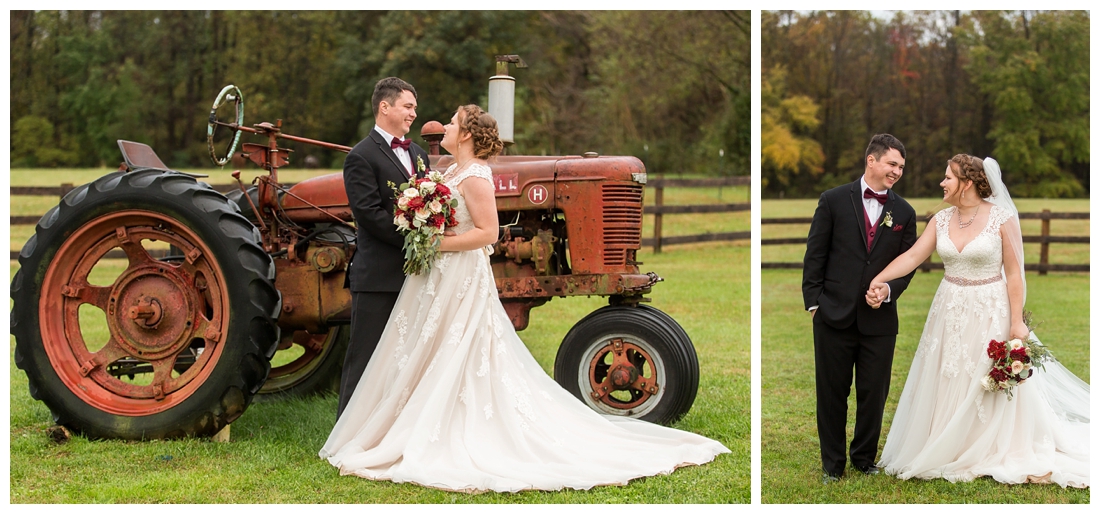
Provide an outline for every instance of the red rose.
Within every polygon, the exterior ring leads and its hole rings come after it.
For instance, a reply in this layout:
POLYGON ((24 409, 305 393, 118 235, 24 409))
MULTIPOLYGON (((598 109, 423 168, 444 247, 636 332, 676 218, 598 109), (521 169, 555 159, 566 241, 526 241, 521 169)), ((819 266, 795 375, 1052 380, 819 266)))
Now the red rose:
POLYGON ((987 349, 987 355, 992 359, 999 361, 1004 359, 1006 355, 1006 343, 1001 341, 991 340, 987 349))
POLYGON ((1008 375, 1000 369, 995 368, 990 371, 989 375, 997 382, 1002 382, 1008 379, 1008 375))
POLYGON ((420 197, 416 197, 411 199, 408 203, 408 211, 415 211, 423 208, 425 204, 424 200, 420 197))
POLYGON ((428 223, 433 226, 437 227, 442 228, 445 222, 445 219, 443 215, 438 213, 431 215, 428 219, 428 223))
POLYGON ((448 197, 451 195, 451 190, 446 186, 442 184, 437 184, 436 189, 437 193, 438 192, 442 195, 448 197))
POLYGON ((1026 349, 1025 347, 1021 347, 1013 350, 1009 354, 1012 359, 1026 363, 1028 363, 1031 361, 1027 355, 1026 349))

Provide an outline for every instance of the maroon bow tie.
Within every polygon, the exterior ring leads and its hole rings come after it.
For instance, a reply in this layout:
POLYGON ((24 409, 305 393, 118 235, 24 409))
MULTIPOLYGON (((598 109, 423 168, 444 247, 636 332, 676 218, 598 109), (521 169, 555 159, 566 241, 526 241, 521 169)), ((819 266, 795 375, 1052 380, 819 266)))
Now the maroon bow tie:
POLYGON ((885 204, 888 198, 888 193, 884 193, 880 194, 874 192, 868 188, 866 188, 863 195, 864 199, 872 198, 876 199, 880 204, 880 205, 885 204))
POLYGON ((408 139, 402 141, 395 137, 391 140, 391 149, 401 148, 408 151, 412 140, 408 139))

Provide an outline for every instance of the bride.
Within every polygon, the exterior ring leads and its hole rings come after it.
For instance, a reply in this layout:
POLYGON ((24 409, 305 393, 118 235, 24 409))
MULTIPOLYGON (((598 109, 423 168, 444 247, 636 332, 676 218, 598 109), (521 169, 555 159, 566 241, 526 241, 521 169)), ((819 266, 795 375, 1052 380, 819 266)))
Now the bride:
POLYGON ((944 263, 945 275, 936 293, 883 450, 880 467, 899 478, 944 478, 954 483, 986 475, 1002 483, 1051 482, 1070 487, 1089 487, 1089 386, 1057 362, 1048 362, 1017 388, 1013 397, 983 389, 982 380, 992 366, 986 350, 989 341, 1033 337, 1023 319, 1025 289, 1022 243, 1017 211, 1004 185, 997 161, 960 154, 950 160, 941 185, 948 208, 937 213, 916 244, 873 279, 867 302, 875 308, 886 293, 885 281, 908 274, 936 250, 944 263))
POLYGON ((344 473, 375 480, 410 482, 440 489, 463 492, 580 489, 623 483, 635 478, 668 473, 681 466, 702 464, 729 450, 720 443, 698 435, 624 417, 603 416, 586 407, 544 372, 518 337, 496 293, 487 246, 497 240, 498 226, 491 172, 486 160, 502 150, 495 119, 475 105, 461 106, 445 128, 442 144, 456 159, 443 175, 456 200, 454 234, 443 237, 441 255, 428 273, 408 276, 372 359, 319 455, 344 473))

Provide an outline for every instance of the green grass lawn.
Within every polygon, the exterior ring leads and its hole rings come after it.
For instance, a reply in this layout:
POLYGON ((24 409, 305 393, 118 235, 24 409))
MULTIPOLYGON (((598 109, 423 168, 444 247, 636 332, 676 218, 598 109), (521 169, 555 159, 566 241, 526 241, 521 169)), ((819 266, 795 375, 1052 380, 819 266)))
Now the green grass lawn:
MULTIPOLYGON (((869 477, 850 472, 839 483, 824 487, 820 482, 821 468, 816 426, 812 325, 803 308, 800 270, 761 270, 761 503, 1089 503, 1089 490, 1063 489, 1055 485, 1004 485, 987 478, 955 484, 942 480, 900 480, 884 475, 869 477)), ((1029 272, 1027 306, 1043 324, 1036 331, 1062 363, 1084 380, 1089 382, 1089 273, 1054 273, 1044 276, 1029 272)), ((898 303, 900 325, 880 447, 884 443, 933 296, 943 272, 918 273, 898 303)), ((811 217, 817 200, 765 201, 761 217, 811 217)), ((1022 211, 1036 211, 1046 207, 1054 211, 1088 211, 1088 200, 1028 200, 1016 201, 1022 211)), ((1088 263, 1088 245, 1054 245, 1051 263, 1088 263)), ((762 260, 800 261, 805 246, 775 247, 762 246, 762 260)), ((763 237, 804 237, 808 226, 763 226, 763 237)), ((1088 221, 1053 221, 1052 232, 1073 235, 1088 235, 1088 221)), ((850 442, 854 422, 855 396, 849 398, 848 438, 850 442)), ((912 201, 918 212, 931 209, 939 200, 912 201)), ((1024 234, 1039 232, 1037 226, 1031 232, 1025 221, 1024 234)), ((1036 262, 1037 256, 1026 255, 1026 262, 1036 262)))
MULTIPOLYGON (((669 475, 639 479, 623 487, 598 487, 588 491, 539 492, 469 495, 343 476, 316 455, 335 420, 336 400, 334 396, 255 403, 231 427, 230 442, 218 443, 205 439, 139 442, 91 441, 79 436, 64 444, 51 443, 45 432, 52 422, 48 408, 30 398, 25 374, 13 364, 14 337, 9 348, 10 392, 10 503, 351 503, 368 502, 493 503, 748 503, 750 499, 750 304, 749 241, 666 247, 662 254, 640 251, 643 271, 656 271, 666 280, 654 287, 651 305, 672 315, 691 336, 699 356, 701 376, 698 395, 691 410, 675 427, 717 439, 733 451, 704 466, 682 468, 669 475)), ((558 345, 572 324, 607 301, 599 298, 556 299, 532 311, 530 327, 519 334, 540 364, 550 373, 558 345)), ((723 215, 667 216, 664 230, 671 236, 713 231, 748 230, 748 212, 723 215)), ((38 171, 14 170, 12 185, 55 185, 62 182, 85 183, 111 170, 60 171, 47 182, 38 171)), ((57 200, 32 205, 34 197, 13 197, 12 214, 41 214, 57 200)), ((707 192, 666 190, 666 203, 700 203, 708 201, 707 192)), ((728 187, 719 199, 715 189, 711 202, 743 202, 744 188, 736 198, 728 187)), ((12 226, 11 247, 18 250, 34 230, 18 233, 12 226)), ((289 182, 306 178, 288 172, 279 177, 289 182)), ((228 183, 228 172, 223 180, 212 175, 210 183, 228 183)), ((19 266, 13 260, 9 269, 13 275, 19 266)))

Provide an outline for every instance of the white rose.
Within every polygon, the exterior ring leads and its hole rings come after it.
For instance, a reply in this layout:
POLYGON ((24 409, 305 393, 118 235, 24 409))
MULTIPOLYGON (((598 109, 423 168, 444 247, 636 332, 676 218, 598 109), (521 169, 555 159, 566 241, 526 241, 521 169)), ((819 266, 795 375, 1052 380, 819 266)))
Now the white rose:
POLYGON ((995 382, 991 376, 987 375, 982 379, 981 384, 984 390, 991 392, 995 390, 995 382))
POLYGON ((422 208, 415 211, 414 216, 417 221, 423 222, 427 220, 430 215, 430 213, 425 209, 422 208))
POLYGON ((442 206, 438 200, 432 200, 428 205, 429 210, 433 213, 440 213, 442 209, 442 206))
POLYGON ((1019 361, 1013 361, 1011 368, 1013 374, 1019 374, 1024 370, 1024 366, 1023 362, 1019 361))
POLYGON ((409 223, 406 217, 402 216, 396 216, 394 220, 395 224, 402 229, 409 229, 409 223))
POLYGON ((1019 339, 1013 339, 1009 341, 1009 343, 1011 349, 1015 349, 1019 348, 1023 346, 1023 342, 1019 339))
POLYGON ((425 196, 434 192, 436 188, 436 183, 428 181, 423 183, 419 186, 421 193, 425 196))
POLYGON ((403 210, 407 209, 410 198, 406 196, 402 195, 398 200, 397 203, 398 207, 402 209, 403 210))
POLYGON ((416 188, 410 188, 412 187, 405 189, 403 192, 403 196, 408 198, 411 199, 416 197, 420 195, 419 194, 416 188))

